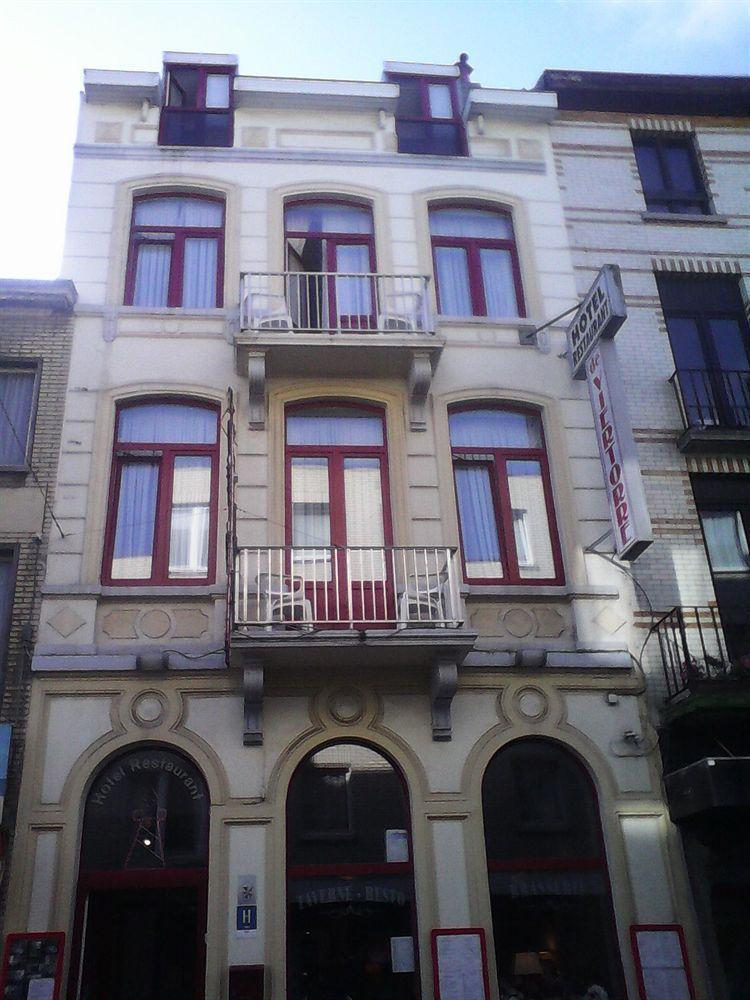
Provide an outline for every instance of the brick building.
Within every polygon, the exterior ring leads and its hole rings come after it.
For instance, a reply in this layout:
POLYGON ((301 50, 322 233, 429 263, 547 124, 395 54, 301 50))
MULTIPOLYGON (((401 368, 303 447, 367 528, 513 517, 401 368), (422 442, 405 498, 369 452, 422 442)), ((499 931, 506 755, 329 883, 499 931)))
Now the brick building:
POLYGON ((71 281, 33 281, 4 279, 0 281, 0 672, 0 724, 5 742, 0 753, 8 752, 9 760, 2 812, 3 857, 0 890, 0 923, 4 909, 25 741, 31 682, 31 655, 37 632, 41 586, 44 576, 49 531, 56 531, 52 517, 73 328, 72 313, 77 294, 71 281))
MULTIPOLYGON (((616 260, 620 265, 630 318, 616 340, 653 527, 654 543, 633 566, 640 588, 635 623, 641 636, 650 710, 658 725, 670 814, 681 832, 711 978, 711 995, 719 1000, 743 996, 747 992, 750 924, 750 876, 745 837, 750 809, 750 413, 750 79, 589 73, 547 70, 537 86, 557 92, 561 114, 553 127, 553 147, 579 290, 584 293, 602 263, 616 260)), ((664 923, 675 918, 665 909, 664 923)))

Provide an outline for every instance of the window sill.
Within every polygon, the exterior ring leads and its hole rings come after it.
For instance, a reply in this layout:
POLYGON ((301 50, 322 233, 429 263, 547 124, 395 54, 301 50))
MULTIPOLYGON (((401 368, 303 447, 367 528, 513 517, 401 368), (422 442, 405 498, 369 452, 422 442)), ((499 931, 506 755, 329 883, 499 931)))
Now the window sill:
POLYGON ((179 306, 171 307, 148 307, 128 305, 123 305, 116 308, 119 314, 125 316, 141 316, 152 317, 156 316, 175 317, 223 317, 227 312, 226 307, 217 307, 202 309, 192 309, 179 306))
POLYGON ((207 597, 214 598, 226 596, 226 584, 184 585, 177 583, 169 585, 140 585, 136 584, 114 585, 86 584, 47 584, 42 586, 41 591, 44 596, 122 598, 160 598, 207 597))
POLYGON ((526 317, 493 317, 469 315, 465 316, 458 316, 438 315, 436 318, 438 326, 468 326, 491 327, 502 327, 523 330, 534 330, 538 326, 535 321, 526 317))
POLYGON ((729 221, 727 216, 714 214, 699 214, 659 212, 647 211, 641 213, 641 218, 646 222, 680 224, 685 224, 726 225, 729 221))
POLYGON ((461 595, 465 598, 512 598, 521 597, 525 599, 561 599, 565 600, 582 599, 618 599, 620 595, 618 589, 604 585, 536 585, 531 582, 523 585, 512 584, 506 585, 497 585, 465 584, 461 586, 461 595))

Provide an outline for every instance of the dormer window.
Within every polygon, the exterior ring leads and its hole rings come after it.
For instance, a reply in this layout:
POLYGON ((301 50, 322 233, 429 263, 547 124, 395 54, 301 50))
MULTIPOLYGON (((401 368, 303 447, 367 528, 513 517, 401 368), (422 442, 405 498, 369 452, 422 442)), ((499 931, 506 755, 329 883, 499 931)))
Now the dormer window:
POLYGON ((234 70, 230 67, 183 65, 166 65, 164 101, 161 113, 159 139, 160 145, 232 147, 233 143, 232 83, 234 70))
POLYGON ((388 77, 392 82, 398 84, 400 90, 396 112, 396 128, 399 152, 447 156, 467 155, 465 128, 460 111, 456 79, 439 77, 402 75, 388 77))

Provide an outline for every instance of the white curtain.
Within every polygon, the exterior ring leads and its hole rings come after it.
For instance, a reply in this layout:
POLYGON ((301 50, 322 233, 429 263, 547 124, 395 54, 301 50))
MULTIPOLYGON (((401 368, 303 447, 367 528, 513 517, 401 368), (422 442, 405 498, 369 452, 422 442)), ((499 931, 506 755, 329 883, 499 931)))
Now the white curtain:
MULTIPOLYGON (((347 545, 353 547, 370 547, 380 550, 384 544, 383 505, 380 460, 375 458, 350 458, 344 460, 344 478, 346 533, 347 545)), ((350 557, 351 577, 356 580, 381 580, 385 578, 384 552, 380 551, 370 552, 351 552, 350 557)))
POLYGON ((287 443, 291 445, 312 445, 325 446, 348 445, 369 445, 378 446, 383 444, 382 423, 380 417, 360 412, 352 408, 342 408, 337 412, 336 408, 332 407, 321 410, 311 409, 287 415, 287 443))
POLYGON ((540 463, 533 461, 508 461, 506 465, 511 506, 513 510, 514 534, 521 578, 546 579, 554 577, 555 573, 553 552, 551 543, 544 488, 540 463))
POLYGON ((207 576, 208 569, 211 481, 211 458, 204 456, 177 456, 174 462, 169 562, 169 578, 190 578, 207 576))
POLYGON ((463 410, 451 414, 449 420, 451 444, 458 447, 485 448, 540 448, 542 443, 539 418, 532 414, 500 409, 489 408, 485 409, 463 410))
POLYGON ((453 109, 451 97, 451 90, 450 86, 443 84, 431 84, 428 88, 430 114, 432 118, 443 119, 453 119, 453 109))
POLYGON ((188 404, 162 402, 158 403, 144 403, 126 407, 119 411, 117 438, 119 442, 134 443, 188 444, 215 444, 217 437, 217 413, 213 409, 192 406, 188 404))
POLYGON ((216 288, 218 256, 218 240, 211 238, 187 238, 184 243, 183 278, 183 290, 182 305, 186 308, 214 308, 217 304, 216 288))
POLYGON ((499 579, 503 577, 496 517, 492 498, 489 466, 478 464, 474 466, 456 465, 455 476, 465 564, 468 577, 478 579, 499 579))
MULTIPOLYGON (((372 311, 371 279, 367 278, 345 277, 336 277, 336 304, 338 317, 352 317, 355 327, 360 321, 366 326, 372 311)), ((369 247, 360 245, 338 245, 336 249, 336 271, 352 274, 367 274, 370 269, 369 247)))
POLYGON ((287 232, 303 232, 369 234, 373 232, 372 214, 369 208, 359 206, 324 202, 311 202, 288 205, 285 212, 285 224, 287 232))
POLYGON ((34 385, 36 374, 34 370, 2 370, 0 374, 0 399, 3 405, 0 409, 0 466, 22 466, 26 460, 26 450, 33 403, 34 385))
POLYGON ((207 74, 206 79, 206 95, 205 102, 206 108, 217 109, 225 109, 229 107, 229 84, 230 78, 228 74, 224 73, 220 74, 207 74))
POLYGON ((152 574, 152 562, 156 505, 159 471, 158 464, 138 461, 123 463, 121 470, 117 517, 111 575, 113 579, 149 579, 152 574))
POLYGON ((740 512, 735 509, 725 511, 704 511, 700 515, 712 568, 714 572, 738 572, 747 573, 750 569, 750 556, 747 539, 741 517, 740 512))
POLYGON ((331 580, 330 552, 331 536, 329 490, 328 461, 324 458, 313 457, 309 458, 293 458, 291 463, 292 545, 312 551, 297 551, 294 555, 294 570, 310 581, 323 582, 331 580))
POLYGON ((161 198, 148 198, 135 202, 134 220, 135 226, 162 226, 172 228, 182 227, 197 228, 213 228, 222 226, 223 212, 223 204, 219 202, 201 198, 179 197, 165 197, 161 198))
POLYGON ((138 247, 133 305, 147 308, 162 307, 167 306, 172 249, 169 245, 141 243, 138 247))
POLYGON ((493 317, 510 317, 517 316, 518 312, 511 256, 509 251, 498 249, 480 249, 480 260, 487 315, 493 317))
POLYGON ((440 314, 450 316, 470 316, 473 312, 469 283, 468 263, 466 250, 460 247, 441 247, 435 247, 435 257, 440 314))

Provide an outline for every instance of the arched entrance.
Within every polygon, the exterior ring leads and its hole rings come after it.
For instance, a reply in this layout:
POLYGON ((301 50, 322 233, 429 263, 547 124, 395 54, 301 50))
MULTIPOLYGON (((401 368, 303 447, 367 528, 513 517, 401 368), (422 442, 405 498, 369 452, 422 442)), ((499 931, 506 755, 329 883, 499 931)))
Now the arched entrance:
POLYGON ((419 996, 416 921, 408 795, 402 775, 383 754, 367 746, 355 743, 336 743, 314 751, 298 766, 290 785, 287 803, 287 941, 288 961, 287 994, 289 1000, 401 1000, 419 996))
POLYGON ((608 872, 598 815, 597 796, 585 770, 572 754, 550 740, 528 739, 514 742, 496 754, 485 771, 482 790, 485 839, 500 1000, 514 996, 553 998, 584 995, 593 984, 603 989, 610 1000, 620 1000, 625 994, 612 909, 608 872))
POLYGON ((84 817, 68 1000, 202 1000, 204 993, 209 796, 205 781, 196 766, 181 754, 164 746, 147 745, 134 748, 106 763, 89 790, 84 817))

